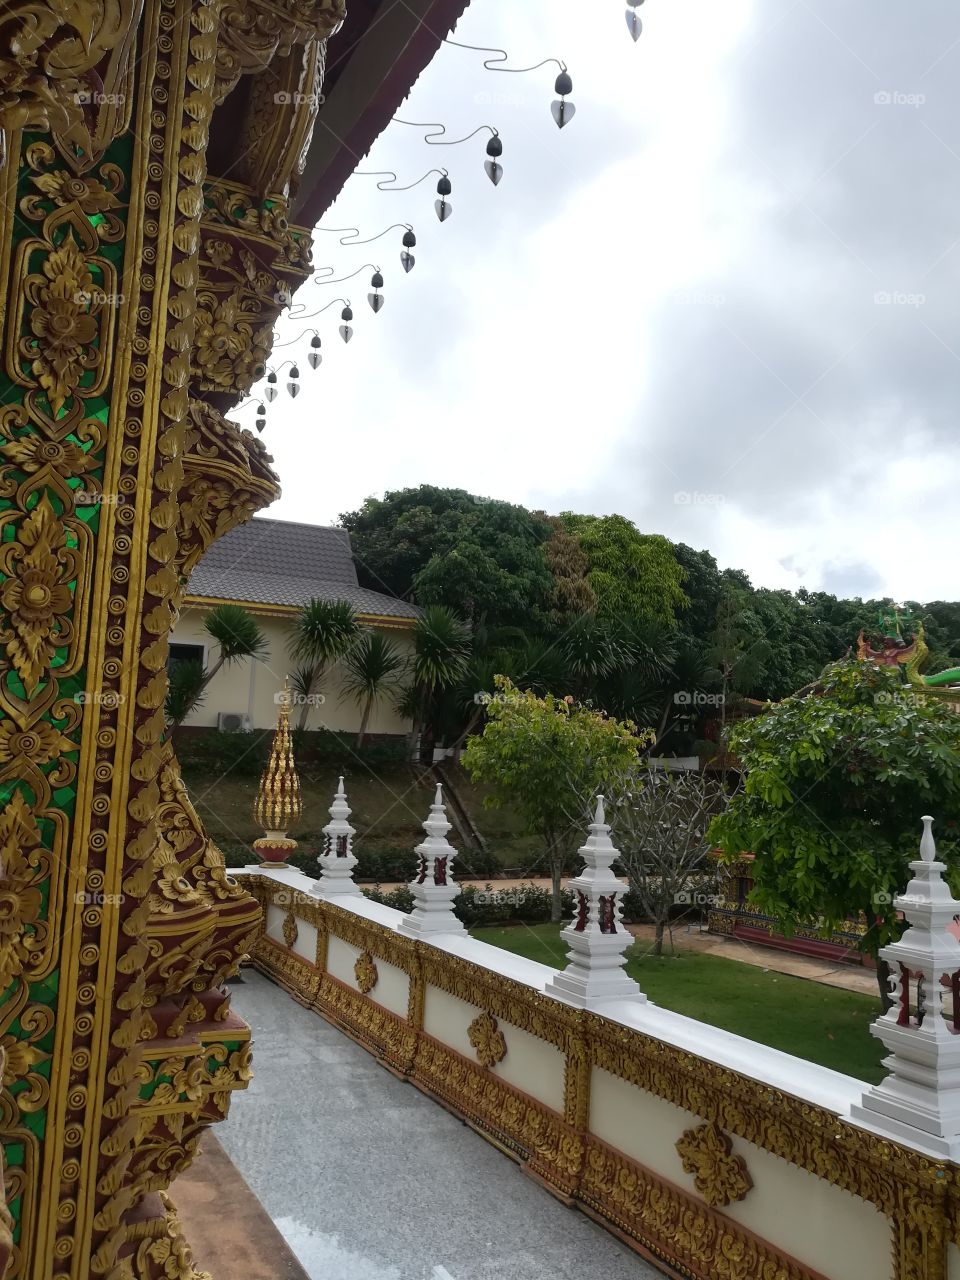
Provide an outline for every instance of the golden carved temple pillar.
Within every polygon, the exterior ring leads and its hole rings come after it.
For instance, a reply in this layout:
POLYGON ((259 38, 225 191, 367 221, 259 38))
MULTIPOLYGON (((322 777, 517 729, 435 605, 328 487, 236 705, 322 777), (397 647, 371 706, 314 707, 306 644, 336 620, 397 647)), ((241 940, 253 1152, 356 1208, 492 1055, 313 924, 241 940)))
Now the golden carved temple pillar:
POLYGON ((286 201, 312 128, 327 39, 343 19, 342 0, 143 0, 11 0, 0 19, 0 123, 6 152, 0 179, 0 272, 5 302, 0 421, 0 1040, 6 1051, 0 1118, 14 1244, 7 1275, 25 1280, 194 1276, 166 1189, 249 1076, 249 1030, 230 1010, 223 982, 236 968, 257 929, 259 906, 226 875, 182 784, 163 721, 168 643, 188 574, 210 542, 275 498, 276 482, 261 444, 222 417, 261 374, 280 307, 310 270, 310 236, 286 222, 286 201), (305 99, 293 116, 272 109, 278 87, 305 99), (206 169, 215 144, 223 166, 214 177, 206 169))

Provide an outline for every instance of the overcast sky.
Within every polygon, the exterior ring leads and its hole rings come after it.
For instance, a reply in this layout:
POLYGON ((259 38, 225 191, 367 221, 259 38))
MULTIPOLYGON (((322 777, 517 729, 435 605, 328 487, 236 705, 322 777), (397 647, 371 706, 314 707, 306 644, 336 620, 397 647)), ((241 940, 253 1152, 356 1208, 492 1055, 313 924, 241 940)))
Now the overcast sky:
MULTIPOLYGON (((265 440, 281 474, 284 495, 269 514, 328 524, 370 495, 422 483, 453 486, 547 510, 627 514, 642 530, 710 549, 722 566, 745 568, 755 584, 927 599, 958 599, 960 324, 960 8, 924 0, 912 6, 879 0, 646 0, 639 43, 628 36, 622 0, 475 0, 453 38, 507 49, 516 67, 554 55, 569 63, 577 115, 561 133, 550 116, 556 66, 518 77, 484 71, 481 55, 444 45, 399 114, 407 120, 444 122, 456 138, 489 121, 502 132, 504 179, 496 189, 483 172, 486 134, 457 147, 427 146, 420 131, 393 122, 361 168, 396 171, 406 183, 443 164, 453 180, 453 216, 441 226, 433 210, 436 175, 406 194, 377 192, 377 178, 354 176, 320 227, 359 227, 365 237, 405 220, 417 229, 416 268, 403 274, 399 230, 364 248, 340 247, 337 234, 316 235, 315 264, 345 275, 367 262, 382 267, 386 304, 376 316, 367 305, 370 270, 338 288, 306 284, 295 300, 310 312, 342 293, 353 303, 355 336, 348 347, 338 338, 339 303, 314 320, 282 322, 281 341, 317 325, 325 361, 315 373, 301 360, 302 395, 270 405, 265 440)), ((308 348, 306 339, 275 352, 274 364, 308 348)), ((238 418, 252 427, 252 404, 238 418)))

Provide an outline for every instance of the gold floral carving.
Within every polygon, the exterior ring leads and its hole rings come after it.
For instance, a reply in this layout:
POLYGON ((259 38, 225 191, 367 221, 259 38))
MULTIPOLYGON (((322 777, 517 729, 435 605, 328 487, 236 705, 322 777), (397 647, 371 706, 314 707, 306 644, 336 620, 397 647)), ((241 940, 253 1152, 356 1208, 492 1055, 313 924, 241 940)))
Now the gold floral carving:
POLYGON ((412 1060, 417 1046, 417 1036, 405 1023, 403 1019, 373 1002, 330 975, 324 974, 315 996, 314 1006, 332 1021, 348 1030, 356 1039, 365 1044, 397 1070, 404 1071, 412 1060))
POLYGON ((262 196, 274 192, 295 192, 303 170, 321 103, 326 50, 326 41, 311 40, 272 64, 269 77, 259 76, 253 80, 239 147, 237 176, 262 196))
MULTIPOLYGON (((204 191, 205 205, 202 217, 205 228, 229 229, 230 234, 242 233, 243 241, 249 243, 252 239, 268 248, 273 257, 267 259, 267 265, 278 271, 310 272, 312 259, 312 239, 309 229, 291 224, 288 217, 288 199, 272 192, 267 200, 261 200, 252 191, 250 187, 220 179, 209 179, 204 191)), ((224 263, 232 261, 234 250, 228 242, 216 255, 224 263)), ((212 265, 216 259, 209 247, 206 254, 212 265)), ((211 239, 210 246, 217 242, 211 239)))
POLYGON ((263 933, 255 942, 251 954, 256 964, 270 977, 289 992, 299 1002, 309 1007, 315 1000, 322 974, 305 959, 263 933))
POLYGON ((568 1128, 561 1117, 541 1103, 497 1078, 492 1079, 485 1070, 428 1036, 422 1035, 417 1049, 412 1078, 522 1156, 533 1170, 547 1182, 568 1194, 574 1188, 581 1169, 584 1146, 582 1137, 568 1128))
POLYGON ((0 549, 0 570, 5 580, 0 588, 0 609, 4 613, 0 625, 0 639, 29 696, 36 691, 42 675, 51 664, 59 647, 70 645, 74 634, 73 624, 69 617, 74 601, 70 585, 78 576, 81 555, 67 544, 67 530, 54 513, 49 498, 43 496, 27 517, 19 524, 17 541, 4 543, 0 549))
POLYGON ((189 424, 184 443, 184 481, 179 494, 180 526, 179 564, 182 577, 187 579, 202 555, 213 542, 279 496, 279 484, 270 464, 273 460, 258 437, 232 423, 203 401, 191 400, 188 411, 189 424))
POLYGON ((298 936, 298 927, 296 919, 292 911, 288 911, 283 921, 282 930, 284 940, 288 948, 293 948, 298 936))
POLYGON ((41 838, 33 812, 18 790, 0 813, 0 939, 0 988, 5 989, 14 977, 33 965, 42 954, 48 926, 41 920, 42 896, 40 886, 51 874, 51 857, 40 848, 41 838))
POLYGON ((694 1176, 695 1187, 706 1202, 713 1207, 720 1207, 742 1200, 753 1185, 743 1157, 733 1154, 731 1138, 711 1122, 686 1131, 675 1144, 685 1172, 694 1176))
POLYGON ((816 1274, 741 1227, 613 1149, 588 1138, 585 1165, 578 1195, 583 1203, 681 1274, 700 1276, 722 1276, 727 1280, 819 1280, 816 1274))
MULTIPOLYGON (((120 132, 129 114, 125 108, 129 63, 143 0, 91 0, 66 6, 51 0, 11 0, 5 7, 0 54, 0 127, 4 132, 25 127, 51 130, 63 148, 65 158, 78 168, 95 160, 104 145, 120 132)), ((6 148, 0 145, 0 163, 6 148)))
POLYGON ((237 83, 241 75, 260 72, 278 55, 283 58, 296 46, 315 40, 324 40, 338 30, 345 16, 345 0, 224 0, 221 10, 222 36, 216 63, 216 102, 221 103, 237 83))
POLYGON ((495 1018, 484 1011, 473 1020, 468 1028, 468 1038, 476 1053, 477 1059, 483 1067, 491 1068, 505 1057, 507 1050, 506 1042, 495 1018))
POLYGON ((369 952, 363 951, 354 964, 354 972, 358 988, 364 994, 369 994, 377 984, 379 976, 377 968, 369 952))
POLYGON ((882 1212, 894 1215, 899 1187, 910 1186, 922 1200, 937 1192, 947 1176, 946 1166, 898 1144, 841 1121, 825 1109, 764 1086, 746 1076, 648 1036, 622 1028, 597 1015, 584 1014, 584 1028, 593 1064, 727 1131, 877 1205, 882 1212))
POLYGON ((238 287, 222 298, 210 292, 199 295, 201 303, 197 310, 197 328, 194 360, 197 367, 200 387, 246 391, 261 375, 272 346, 273 321, 262 323, 261 305, 257 300, 245 296, 238 287))
POLYGON ((55 414, 61 410, 67 397, 78 385, 83 374, 97 365, 98 354, 93 344, 98 332, 97 320, 88 307, 94 291, 93 276, 72 235, 69 231, 60 247, 52 252, 43 264, 44 281, 39 278, 27 282, 29 300, 33 305, 30 321, 33 337, 21 341, 21 350, 32 359, 31 370, 47 393, 55 414))

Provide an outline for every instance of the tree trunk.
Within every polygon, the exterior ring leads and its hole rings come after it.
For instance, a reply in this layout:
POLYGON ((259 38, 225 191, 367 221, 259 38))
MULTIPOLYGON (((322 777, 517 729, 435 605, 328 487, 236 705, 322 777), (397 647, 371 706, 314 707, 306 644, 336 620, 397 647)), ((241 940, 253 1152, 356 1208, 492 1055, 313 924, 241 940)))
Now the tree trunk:
POLYGON ((373 695, 372 693, 367 696, 364 707, 356 743, 356 748, 359 749, 363 746, 373 702, 373 695))
POLYGON ((662 955, 665 927, 665 922, 661 919, 656 920, 655 937, 653 949, 653 954, 658 957, 662 955))
POLYGON ((311 706, 311 700, 316 691, 323 673, 323 669, 320 665, 313 668, 307 692, 301 705, 297 725, 299 731, 305 731, 311 706))
POLYGON ((465 728, 452 745, 455 755, 454 759, 459 759, 459 754, 467 739, 472 733, 481 718, 483 714, 483 708, 478 708, 471 716, 465 728))

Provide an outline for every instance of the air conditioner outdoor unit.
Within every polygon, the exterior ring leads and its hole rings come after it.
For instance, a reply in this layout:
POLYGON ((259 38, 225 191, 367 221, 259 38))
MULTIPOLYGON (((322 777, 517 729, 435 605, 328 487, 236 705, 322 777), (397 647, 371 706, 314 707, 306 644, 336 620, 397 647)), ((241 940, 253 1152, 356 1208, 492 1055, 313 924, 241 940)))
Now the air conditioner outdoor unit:
POLYGON ((248 714, 237 712, 219 712, 217 720, 217 727, 220 732, 234 733, 251 731, 251 720, 248 714))

